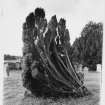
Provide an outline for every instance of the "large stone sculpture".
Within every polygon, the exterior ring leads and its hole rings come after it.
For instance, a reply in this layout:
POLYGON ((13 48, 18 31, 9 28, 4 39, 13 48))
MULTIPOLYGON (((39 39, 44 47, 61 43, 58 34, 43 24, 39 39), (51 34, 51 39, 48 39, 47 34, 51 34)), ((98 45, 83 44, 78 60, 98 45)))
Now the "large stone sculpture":
POLYGON ((45 13, 43 9, 41 8, 37 8, 34 13, 30 13, 27 17, 25 22, 23 25, 23 45, 24 43, 23 52, 23 71, 22 75, 23 81, 23 86, 29 90, 31 91, 31 93, 37 96, 62 96, 72 95, 73 96, 83 96, 88 94, 89 93, 85 86, 84 86, 83 82, 79 76, 76 72, 71 63, 70 58, 68 55, 68 53, 70 49, 70 41, 69 32, 67 28, 66 27, 66 22, 62 17, 58 23, 57 20, 56 15, 52 16, 51 20, 47 23, 47 21, 45 17, 45 13))

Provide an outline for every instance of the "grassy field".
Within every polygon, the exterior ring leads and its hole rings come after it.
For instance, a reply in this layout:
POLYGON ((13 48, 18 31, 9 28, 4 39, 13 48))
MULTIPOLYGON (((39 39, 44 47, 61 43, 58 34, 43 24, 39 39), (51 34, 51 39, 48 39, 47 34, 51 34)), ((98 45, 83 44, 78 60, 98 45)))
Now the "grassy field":
POLYGON ((5 77, 4 80, 4 104, 2 105, 99 105, 100 99, 100 73, 96 72, 91 72, 85 73, 85 86, 91 91, 93 95, 89 96, 86 96, 81 98, 77 98, 75 99, 70 97, 68 98, 62 98, 54 100, 55 99, 49 98, 47 99, 34 97, 30 96, 24 97, 24 92, 25 90, 22 85, 21 76, 21 71, 17 71, 17 72, 12 71, 10 74, 10 77, 5 77))

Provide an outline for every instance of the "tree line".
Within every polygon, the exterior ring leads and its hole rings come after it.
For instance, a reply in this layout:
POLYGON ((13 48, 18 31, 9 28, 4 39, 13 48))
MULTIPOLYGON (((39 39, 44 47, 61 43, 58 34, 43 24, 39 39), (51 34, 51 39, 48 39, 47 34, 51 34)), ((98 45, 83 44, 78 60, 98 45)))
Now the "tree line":
POLYGON ((87 66, 89 69, 90 70, 96 70, 96 64, 102 64, 102 51, 103 35, 103 24, 100 22, 98 23, 91 21, 87 24, 86 24, 81 33, 80 37, 76 38, 76 39, 71 47, 70 54, 69 52, 70 56, 70 57, 73 62, 77 62, 83 65, 83 66, 87 66))

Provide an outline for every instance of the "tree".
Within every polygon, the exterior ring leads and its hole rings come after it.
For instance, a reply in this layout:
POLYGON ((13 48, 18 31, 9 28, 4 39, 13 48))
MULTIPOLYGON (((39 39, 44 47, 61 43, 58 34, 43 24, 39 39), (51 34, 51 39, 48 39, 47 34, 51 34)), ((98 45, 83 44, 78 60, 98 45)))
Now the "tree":
POLYGON ((81 37, 77 38, 74 43, 73 46, 73 57, 77 62, 81 63, 85 66, 87 66, 92 70, 96 70, 96 64, 101 64, 102 62, 102 50, 103 34, 103 24, 101 23, 95 23, 91 21, 87 24, 86 24, 81 33, 81 37))

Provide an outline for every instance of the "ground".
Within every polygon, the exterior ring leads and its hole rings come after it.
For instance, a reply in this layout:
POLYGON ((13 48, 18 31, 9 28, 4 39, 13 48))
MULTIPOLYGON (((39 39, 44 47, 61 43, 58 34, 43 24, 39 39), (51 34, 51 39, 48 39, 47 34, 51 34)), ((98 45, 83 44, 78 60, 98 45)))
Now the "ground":
POLYGON ((99 105, 100 99, 100 86, 101 80, 100 82, 101 73, 97 72, 91 72, 85 73, 85 86, 91 91, 93 95, 75 99, 70 97, 68 98, 63 98, 57 99, 55 100, 51 98, 46 98, 48 99, 34 97, 30 96, 24 97, 25 88, 23 88, 21 78, 21 71, 11 71, 10 76, 8 77, 4 77, 4 101, 3 99, 4 104, 2 105, 99 105))

